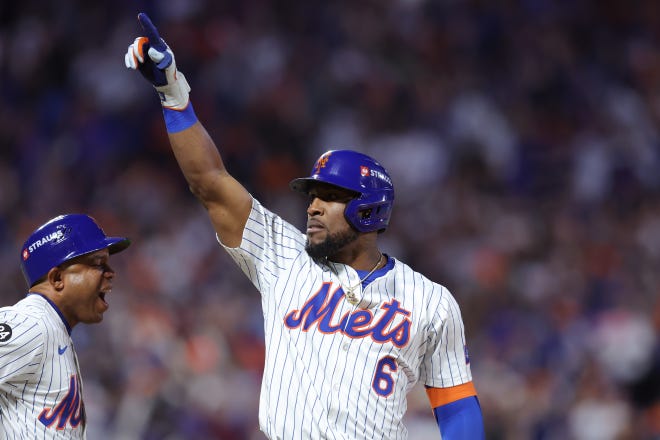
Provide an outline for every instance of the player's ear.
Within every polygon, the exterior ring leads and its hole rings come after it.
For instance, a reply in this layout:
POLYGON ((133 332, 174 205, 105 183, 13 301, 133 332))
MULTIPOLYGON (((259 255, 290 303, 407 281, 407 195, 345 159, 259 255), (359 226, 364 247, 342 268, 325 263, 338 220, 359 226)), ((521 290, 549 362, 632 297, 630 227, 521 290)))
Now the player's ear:
POLYGON ((64 288, 63 271, 61 267, 57 266, 50 269, 46 276, 47 281, 55 290, 59 291, 64 288))

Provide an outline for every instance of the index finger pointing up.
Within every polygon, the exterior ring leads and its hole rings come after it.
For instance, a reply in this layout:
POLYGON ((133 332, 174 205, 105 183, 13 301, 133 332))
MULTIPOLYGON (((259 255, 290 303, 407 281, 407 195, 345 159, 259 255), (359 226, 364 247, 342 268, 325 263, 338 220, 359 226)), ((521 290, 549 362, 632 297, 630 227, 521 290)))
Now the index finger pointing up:
POLYGON ((166 50, 167 48, 165 44, 162 40, 156 28, 153 24, 148 16, 144 13, 138 13, 138 19, 145 33, 145 35, 148 39, 152 47, 157 50, 162 52, 166 50))

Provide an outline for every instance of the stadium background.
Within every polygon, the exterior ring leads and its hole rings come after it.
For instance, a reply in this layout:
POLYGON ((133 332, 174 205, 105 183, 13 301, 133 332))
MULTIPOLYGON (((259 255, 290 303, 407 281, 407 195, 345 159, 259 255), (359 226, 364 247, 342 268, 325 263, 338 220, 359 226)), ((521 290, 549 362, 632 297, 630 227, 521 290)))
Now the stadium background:
MULTIPOLYGON (((260 302, 257 294, 214 241, 206 215, 190 194, 170 153, 156 95, 140 76, 124 69, 123 54, 138 33, 137 12, 147 11, 175 51, 178 65, 190 81, 196 110, 217 142, 231 172, 269 207, 299 226, 304 222, 304 202, 286 187, 292 177, 306 174, 320 151, 346 145, 378 157, 391 172, 397 192, 394 216, 382 248, 450 289, 462 306, 477 389, 482 403, 489 439, 660 439, 660 197, 660 133, 660 3, 653 1, 452 0, 219 2, 211 0, 140 1, 26 0, 0 3, 0 293, 3 306, 16 302, 26 291, 18 265, 22 239, 38 224, 63 211, 92 213, 110 234, 129 235, 135 245, 114 260, 119 276, 103 324, 75 328, 74 337, 82 365, 91 438, 123 439, 258 439, 257 410, 263 353, 260 302)), ((422 390, 416 389, 408 400, 411 440, 432 438, 437 432, 422 390)))

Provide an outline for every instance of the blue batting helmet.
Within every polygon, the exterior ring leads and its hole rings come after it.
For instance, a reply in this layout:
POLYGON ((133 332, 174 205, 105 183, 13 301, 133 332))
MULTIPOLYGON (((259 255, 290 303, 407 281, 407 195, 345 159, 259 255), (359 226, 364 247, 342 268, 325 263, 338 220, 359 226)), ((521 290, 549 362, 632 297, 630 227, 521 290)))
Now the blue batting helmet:
POLYGON ((394 191, 391 179, 386 169, 374 159, 364 154, 349 150, 331 150, 326 152, 318 158, 312 170, 310 177, 298 178, 290 182, 290 187, 294 190, 307 194, 314 183, 322 182, 353 191, 358 195, 348 202, 344 212, 345 217, 351 225, 361 232, 382 231, 388 226, 394 199, 394 191))
POLYGON ((119 237, 107 237, 92 217, 82 214, 67 214, 53 218, 35 230, 25 242, 22 249, 21 268, 28 284, 31 287, 45 275, 50 269, 78 256, 107 248, 111 254, 124 250, 129 246, 130 242, 127 238, 119 237))

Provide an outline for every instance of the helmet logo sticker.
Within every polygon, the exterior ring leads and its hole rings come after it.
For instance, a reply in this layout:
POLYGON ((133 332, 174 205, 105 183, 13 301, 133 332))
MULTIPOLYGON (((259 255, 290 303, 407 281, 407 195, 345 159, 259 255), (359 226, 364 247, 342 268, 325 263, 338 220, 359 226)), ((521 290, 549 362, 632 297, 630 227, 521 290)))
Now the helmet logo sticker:
MULTIPOLYGON (((61 229, 51 233, 36 240, 28 246, 27 250, 31 253, 38 248, 47 243, 54 240, 59 241, 64 238, 64 233, 61 229)), ((24 254, 25 256, 25 251, 24 254)))
POLYGON ((381 180, 385 182, 390 185, 392 185, 391 179, 390 179, 388 175, 378 170, 373 170, 372 169, 370 175, 381 180))
POLYGON ((71 234, 72 230, 73 229, 69 226, 66 226, 64 225, 58 229, 64 233, 56 240, 59 242, 63 241, 71 234))
POLYGON ((370 175, 370 171, 368 167, 366 166, 360 166, 360 170, 361 176, 366 177, 370 175))
POLYGON ((313 174, 317 174, 319 173, 321 168, 325 168, 326 165, 331 155, 331 153, 327 153, 327 154, 322 155, 317 161, 314 167, 314 170, 313 174))
POLYGON ((59 243, 65 240, 69 236, 71 232, 71 228, 67 226, 60 226, 57 230, 47 235, 41 237, 30 244, 23 250, 22 255, 23 260, 26 261, 35 250, 49 242, 59 243))

